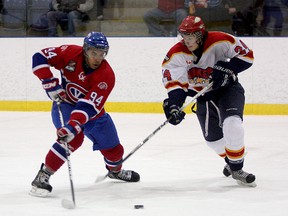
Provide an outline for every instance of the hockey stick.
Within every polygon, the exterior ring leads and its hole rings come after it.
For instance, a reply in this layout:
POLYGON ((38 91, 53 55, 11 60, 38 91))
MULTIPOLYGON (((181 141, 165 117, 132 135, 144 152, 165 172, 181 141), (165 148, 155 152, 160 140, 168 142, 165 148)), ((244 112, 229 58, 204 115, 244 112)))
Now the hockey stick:
MULTIPOLYGON (((72 197, 72 201, 67 199, 62 199, 62 201, 61 203, 64 208, 69 209, 73 209, 76 207, 75 196, 73 180, 72 175, 72 170, 71 165, 70 154, 67 142, 64 142, 66 154, 68 169, 70 184, 72 197)), ((61 126, 62 127, 64 127, 64 121, 63 114, 61 108, 61 102, 59 101, 57 101, 57 105, 60 118, 61 126)))
MULTIPOLYGON (((147 137, 139 144, 115 167, 111 170, 104 176, 99 176, 95 181, 95 183, 98 183, 106 179, 109 175, 112 172, 118 168, 131 156, 140 148, 149 140, 166 125, 167 125, 169 121, 172 117, 170 117, 158 127, 147 137)), ((213 83, 212 81, 211 83, 210 83, 200 91, 193 97, 182 106, 180 110, 183 111, 185 108, 199 97, 204 94, 212 87, 213 83)))

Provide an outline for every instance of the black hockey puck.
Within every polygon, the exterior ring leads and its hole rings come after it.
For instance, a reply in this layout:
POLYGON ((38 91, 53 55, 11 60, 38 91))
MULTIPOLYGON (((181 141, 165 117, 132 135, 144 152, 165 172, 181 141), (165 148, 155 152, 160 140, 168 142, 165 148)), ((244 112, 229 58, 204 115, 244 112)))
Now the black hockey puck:
POLYGON ((143 209, 144 207, 144 205, 134 205, 134 209, 143 209))

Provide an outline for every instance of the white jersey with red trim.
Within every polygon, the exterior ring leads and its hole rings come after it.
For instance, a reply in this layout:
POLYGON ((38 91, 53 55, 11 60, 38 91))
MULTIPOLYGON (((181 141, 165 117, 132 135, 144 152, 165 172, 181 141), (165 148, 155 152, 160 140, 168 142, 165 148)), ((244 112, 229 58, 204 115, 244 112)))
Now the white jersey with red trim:
POLYGON ((254 59, 253 55, 253 51, 248 48, 241 40, 229 34, 222 32, 209 32, 204 42, 202 55, 198 60, 196 55, 189 51, 185 44, 181 41, 174 45, 168 52, 163 61, 162 66, 163 83, 169 94, 169 92, 175 89, 182 89, 187 92, 188 90, 199 91, 209 83, 209 78, 213 70, 214 65, 219 61, 228 61, 232 58, 238 58, 248 63, 252 64, 254 59))

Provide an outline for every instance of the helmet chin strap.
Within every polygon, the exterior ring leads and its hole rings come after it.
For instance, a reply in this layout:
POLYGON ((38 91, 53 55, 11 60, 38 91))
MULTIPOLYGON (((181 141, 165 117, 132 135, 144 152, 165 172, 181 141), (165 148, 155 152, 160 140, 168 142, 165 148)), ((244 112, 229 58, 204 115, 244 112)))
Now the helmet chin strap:
POLYGON ((89 67, 87 60, 88 56, 85 50, 86 49, 83 49, 84 63, 85 65, 89 67))

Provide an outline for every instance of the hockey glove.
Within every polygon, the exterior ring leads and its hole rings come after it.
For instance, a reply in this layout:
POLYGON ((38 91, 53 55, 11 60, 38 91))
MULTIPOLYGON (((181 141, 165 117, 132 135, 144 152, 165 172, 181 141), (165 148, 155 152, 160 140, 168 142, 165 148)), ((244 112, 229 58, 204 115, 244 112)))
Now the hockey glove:
POLYGON ((59 83, 59 82, 58 78, 54 78, 54 77, 50 79, 46 79, 42 80, 42 86, 43 88, 46 92, 49 98, 54 101, 59 102, 57 101, 62 101, 66 98, 66 94, 65 91, 59 83))
POLYGON ((76 135, 80 133, 82 129, 81 128, 79 124, 74 121, 69 121, 65 126, 57 130, 58 141, 61 143, 68 143, 72 141, 75 137, 76 135))
POLYGON ((165 113, 166 117, 169 121, 170 124, 175 125, 179 124, 184 118, 186 114, 185 112, 181 111, 179 106, 177 105, 176 101, 170 98, 168 98, 164 100, 163 105, 163 109, 165 113))
POLYGON ((231 81, 236 81, 237 77, 233 71, 231 69, 227 68, 227 62, 218 61, 214 66, 213 71, 211 75, 212 77, 211 81, 213 81, 213 84, 212 89, 218 89, 218 88, 227 86, 231 81))

